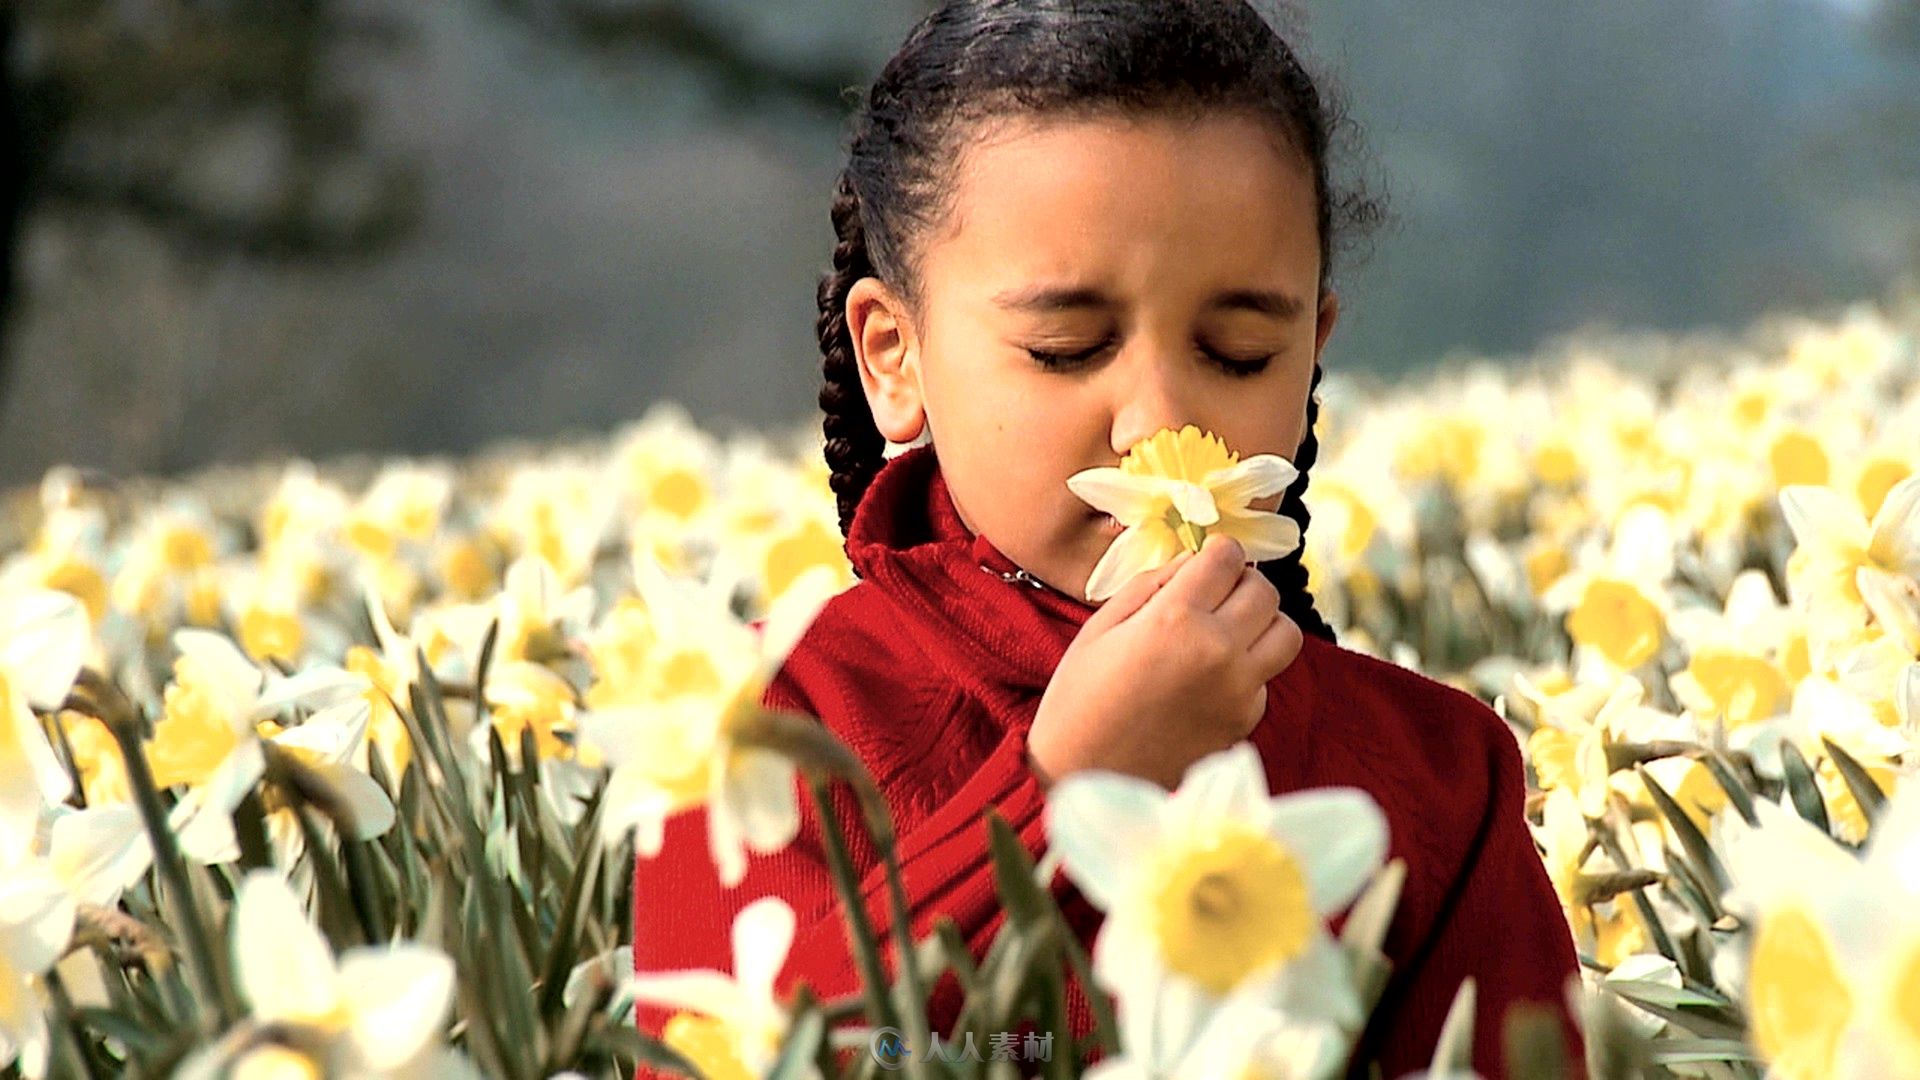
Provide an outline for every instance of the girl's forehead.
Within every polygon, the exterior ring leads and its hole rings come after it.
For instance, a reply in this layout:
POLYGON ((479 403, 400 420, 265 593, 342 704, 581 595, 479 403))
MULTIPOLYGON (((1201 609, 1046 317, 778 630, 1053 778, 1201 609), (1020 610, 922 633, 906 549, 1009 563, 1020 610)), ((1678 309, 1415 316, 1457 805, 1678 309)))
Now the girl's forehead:
POLYGON ((967 143, 955 161, 947 220, 926 255, 950 272, 997 277, 1096 271, 1122 275, 1184 263, 1190 270, 1270 274, 1288 267, 1317 274, 1319 251, 1312 176, 1302 158, 1269 123, 1226 113, 1193 119, 1157 116, 1014 120, 993 124, 967 143))

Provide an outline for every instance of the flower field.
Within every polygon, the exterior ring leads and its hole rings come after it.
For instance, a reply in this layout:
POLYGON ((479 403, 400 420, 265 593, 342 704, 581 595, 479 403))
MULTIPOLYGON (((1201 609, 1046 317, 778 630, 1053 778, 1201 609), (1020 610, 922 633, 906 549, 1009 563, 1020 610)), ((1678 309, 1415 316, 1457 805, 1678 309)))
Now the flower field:
MULTIPOLYGON (((767 901, 741 913, 732 973, 632 973, 632 858, 658 849, 668 817, 704 805, 720 880, 796 835, 799 792, 851 783, 870 812, 834 827, 888 836, 884 804, 857 760, 812 723, 760 709, 761 691, 820 604, 851 583, 816 432, 722 439, 665 405, 602 443, 509 448, 467 460, 266 464, 165 481, 56 469, 0 506, 0 1069, 28 1076, 630 1076, 642 1065, 722 1075, 871 1075, 870 1032, 888 1027, 925 1046, 924 989, 944 969, 969 972, 966 1022, 981 1044, 1025 1019, 1059 1031, 1063 972, 1074 968, 1104 987, 1094 1071, 1109 1076, 1337 1076, 1386 977, 1378 950, 1398 887, 1375 807, 1349 792, 1265 793, 1244 745, 1202 761, 1177 791, 1078 773, 1049 791, 1051 851, 1039 869, 992 819, 1005 939, 976 967, 939 936, 899 945, 917 961, 883 986, 877 944, 849 925, 869 985, 849 1000, 774 999, 771 981, 793 933, 793 912, 767 901), (1230 889, 1258 919, 1154 920, 1142 875, 1100 839, 1126 814, 1151 816, 1154 849, 1195 888, 1230 889), (1040 883, 1060 868, 1110 915, 1091 955, 1081 955, 1040 883), (683 1009, 658 1043, 633 1026, 636 999, 683 1009), (1142 1023, 1175 1000, 1185 1025, 1142 1023), (1337 938, 1322 918, 1352 908, 1337 938)), ((1717 345, 1653 337, 1588 342, 1525 366, 1457 366, 1413 385, 1367 388, 1328 372, 1304 540, 1316 603, 1345 644, 1474 692, 1508 720, 1529 764, 1528 816, 1586 969, 1577 995, 1592 1076, 1920 1077, 1920 523, 1920 319, 1861 308, 1828 322, 1776 318, 1717 345)), ((1558 1047, 1522 1018, 1507 1027, 1514 1076, 1568 1076, 1558 1047)), ((1432 1072, 1464 1075, 1474 995, 1463 988, 1432 1072)), ((1010 1055, 890 1063, 916 1075, 1020 1075, 1010 1055)), ((1062 1046, 1039 1067, 1052 1077, 1088 1071, 1062 1046)))

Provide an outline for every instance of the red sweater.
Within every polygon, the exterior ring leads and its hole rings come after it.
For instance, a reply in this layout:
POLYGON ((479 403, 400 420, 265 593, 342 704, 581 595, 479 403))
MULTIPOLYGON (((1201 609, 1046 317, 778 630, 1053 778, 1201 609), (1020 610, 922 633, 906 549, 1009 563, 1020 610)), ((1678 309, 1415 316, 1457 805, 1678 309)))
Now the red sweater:
MULTIPOLYGON (((930 446, 890 459, 863 497, 846 546, 860 581, 825 605, 766 692, 766 704, 816 716, 863 759, 889 801, 916 938, 946 914, 981 957, 1003 919, 993 880, 983 813, 996 808, 1037 858, 1045 851, 1044 795, 1025 759, 1025 737, 1053 669, 1093 607, 1061 593, 1001 578, 1016 565, 960 521, 930 446)), ((1338 784, 1364 788, 1382 805, 1389 825, 1390 853, 1409 865, 1403 895, 1384 945, 1396 971, 1361 1045, 1394 1076, 1426 1067, 1447 1007, 1464 975, 1476 978, 1480 1009, 1474 1044, 1475 1067, 1492 1080, 1503 1076, 1500 1013, 1512 1002, 1534 1000, 1559 1009, 1569 1039, 1577 1040, 1561 989, 1577 968, 1570 933, 1523 818, 1523 770, 1517 743, 1499 716, 1469 693, 1309 635, 1296 661, 1270 684, 1268 713, 1251 734, 1274 793, 1338 784)), ((794 844, 769 856, 750 855, 746 878, 730 891, 719 884, 706 847, 704 811, 692 809, 668 821, 661 855, 637 860, 634 957, 638 971, 731 967, 730 925, 735 913, 755 899, 777 893, 795 909, 798 930, 777 987, 785 993, 803 979, 822 997, 854 993, 860 985, 810 799, 801 785, 802 828, 794 844)), ((884 940, 890 923, 882 873, 843 784, 833 786, 875 930, 884 940)), ((1089 948, 1102 917, 1061 874, 1052 886, 1069 920, 1089 948)), ((946 1031, 957 1016, 958 987, 949 975, 936 987, 929 1021, 946 1031)), ((1092 1029, 1084 990, 1075 983, 1068 998, 1074 1037, 1092 1029)), ((668 1013, 643 1005, 641 1029, 657 1035, 668 1013)))

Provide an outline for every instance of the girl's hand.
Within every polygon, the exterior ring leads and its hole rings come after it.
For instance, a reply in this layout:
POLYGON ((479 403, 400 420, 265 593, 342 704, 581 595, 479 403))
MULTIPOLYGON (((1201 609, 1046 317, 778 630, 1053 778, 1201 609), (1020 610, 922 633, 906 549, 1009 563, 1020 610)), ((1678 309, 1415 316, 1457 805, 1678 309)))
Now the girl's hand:
POLYGON ((1280 611, 1276 588, 1253 566, 1246 564, 1240 543, 1215 533, 1197 554, 1184 552, 1158 571, 1137 575, 1091 615, 1066 651, 1049 684, 1028 735, 1028 753, 1039 773, 1050 781, 1081 769, 1096 768, 1128 773, 1174 788, 1193 761, 1243 740, 1266 713, 1268 681, 1285 670, 1302 649, 1302 632, 1280 611))

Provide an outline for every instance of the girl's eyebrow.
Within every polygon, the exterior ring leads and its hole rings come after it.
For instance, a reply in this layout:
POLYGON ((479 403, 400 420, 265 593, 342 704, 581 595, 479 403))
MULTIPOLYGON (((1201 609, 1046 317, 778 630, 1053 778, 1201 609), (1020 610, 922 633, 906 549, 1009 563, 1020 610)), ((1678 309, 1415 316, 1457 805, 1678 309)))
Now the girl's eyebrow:
MULTIPOLYGON (((993 295, 992 302, 1004 309, 1032 312, 1054 312, 1089 309, 1110 310, 1119 306, 1118 302, 1095 287, 1041 285, 1009 289, 993 295)), ((1278 291, 1254 289, 1234 289, 1215 295, 1208 310, 1243 310, 1284 319, 1296 318, 1306 307, 1295 295, 1278 291)))

